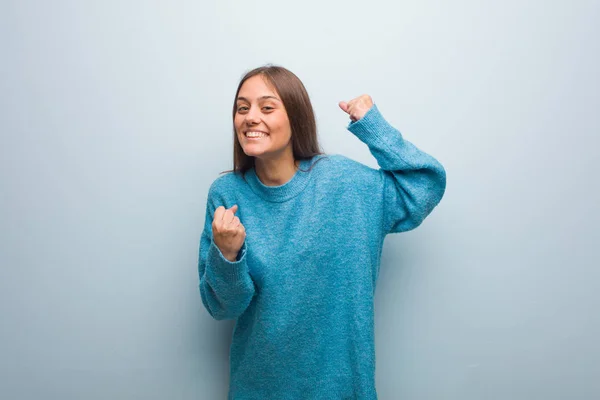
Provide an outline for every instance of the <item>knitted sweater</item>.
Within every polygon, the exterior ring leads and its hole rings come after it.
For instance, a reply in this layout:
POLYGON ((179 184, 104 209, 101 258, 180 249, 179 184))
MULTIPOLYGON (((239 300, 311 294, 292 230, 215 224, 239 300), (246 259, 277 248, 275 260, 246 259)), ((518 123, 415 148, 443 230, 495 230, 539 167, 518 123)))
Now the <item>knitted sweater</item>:
POLYGON ((446 184, 445 170, 439 162, 404 139, 400 133, 384 119, 374 104, 362 119, 349 122, 347 129, 368 146, 381 169, 374 169, 339 154, 315 156, 301 161, 300 168, 288 182, 279 186, 265 186, 258 178, 253 168, 244 174, 228 173, 214 180, 208 194, 205 223, 199 250, 199 287, 203 304, 214 319, 236 319, 230 351, 229 399, 242 400, 332 399, 377 399, 375 384, 374 297, 381 253, 386 234, 411 230, 418 226, 442 199, 446 184), (239 206, 237 214, 246 230, 246 238, 235 263, 225 259, 212 239, 212 222, 215 209, 221 205, 228 208, 235 204, 239 206))

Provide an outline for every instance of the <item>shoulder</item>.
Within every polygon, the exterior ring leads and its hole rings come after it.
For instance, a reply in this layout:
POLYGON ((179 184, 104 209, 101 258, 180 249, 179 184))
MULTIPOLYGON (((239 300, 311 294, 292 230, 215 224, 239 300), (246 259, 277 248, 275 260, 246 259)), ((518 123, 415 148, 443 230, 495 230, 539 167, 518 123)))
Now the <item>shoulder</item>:
POLYGON ((328 190, 336 192, 355 193, 359 192, 364 193, 372 193, 379 190, 382 179, 379 171, 349 157, 339 154, 328 154, 326 160, 319 161, 317 164, 322 164, 320 172, 317 179, 320 190, 328 190))
POLYGON ((240 185, 244 185, 244 179, 240 173, 228 172, 217 177, 212 183, 210 187, 208 193, 209 200, 217 198, 222 201, 228 193, 235 193, 239 189, 240 185))
POLYGON ((331 154, 326 156, 330 160, 329 167, 333 175, 339 178, 346 176, 351 179, 355 179, 358 177, 372 177, 379 174, 378 170, 370 167, 360 162, 341 154, 331 154))

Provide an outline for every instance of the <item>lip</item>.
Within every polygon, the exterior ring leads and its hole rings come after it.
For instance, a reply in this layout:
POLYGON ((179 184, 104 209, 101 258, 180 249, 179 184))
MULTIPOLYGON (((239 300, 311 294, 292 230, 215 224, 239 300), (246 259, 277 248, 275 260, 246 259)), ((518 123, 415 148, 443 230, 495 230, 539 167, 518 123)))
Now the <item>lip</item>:
POLYGON ((248 132, 260 132, 268 135, 268 133, 264 131, 252 129, 248 129, 243 131, 244 135, 248 132))
POLYGON ((257 141, 262 139, 265 137, 250 137, 246 136, 246 133, 249 132, 260 132, 266 135, 266 137, 270 136, 270 134, 260 130, 251 129, 243 131, 243 135, 246 140, 251 141, 257 141))

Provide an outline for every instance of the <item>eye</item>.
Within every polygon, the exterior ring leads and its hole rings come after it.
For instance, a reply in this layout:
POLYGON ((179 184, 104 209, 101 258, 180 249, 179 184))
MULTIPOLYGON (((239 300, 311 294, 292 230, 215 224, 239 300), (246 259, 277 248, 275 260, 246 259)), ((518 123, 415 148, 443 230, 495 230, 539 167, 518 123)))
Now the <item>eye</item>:
POLYGON ((267 106, 262 108, 269 110, 273 110, 275 108, 267 106))
POLYGON ((242 109, 247 109, 247 107, 243 106, 241 107, 240 107, 236 110, 239 112, 244 110, 242 109))

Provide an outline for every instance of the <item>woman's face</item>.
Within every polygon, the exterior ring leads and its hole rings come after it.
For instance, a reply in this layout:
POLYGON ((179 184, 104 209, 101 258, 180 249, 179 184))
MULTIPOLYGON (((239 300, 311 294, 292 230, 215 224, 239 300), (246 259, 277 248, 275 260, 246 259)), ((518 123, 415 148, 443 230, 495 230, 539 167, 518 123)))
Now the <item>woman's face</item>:
POLYGON ((256 75, 246 80, 240 89, 236 103, 236 111, 234 121, 237 137, 245 154, 261 158, 277 158, 288 152, 293 157, 291 138, 291 129, 286 111, 277 92, 267 84, 261 75, 256 75))

